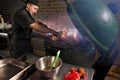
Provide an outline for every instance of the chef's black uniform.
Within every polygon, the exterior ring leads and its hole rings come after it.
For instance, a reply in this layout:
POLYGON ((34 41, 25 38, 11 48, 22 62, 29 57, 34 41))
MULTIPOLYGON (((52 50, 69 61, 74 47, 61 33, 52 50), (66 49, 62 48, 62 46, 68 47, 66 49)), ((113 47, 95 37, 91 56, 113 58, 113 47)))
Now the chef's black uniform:
POLYGON ((19 57, 25 54, 32 53, 31 41, 30 43, 31 40, 31 38, 32 28, 31 30, 28 26, 32 23, 36 21, 34 19, 26 9, 24 6, 23 8, 19 9, 14 16, 13 23, 13 37, 12 42, 13 56, 15 57, 19 57))

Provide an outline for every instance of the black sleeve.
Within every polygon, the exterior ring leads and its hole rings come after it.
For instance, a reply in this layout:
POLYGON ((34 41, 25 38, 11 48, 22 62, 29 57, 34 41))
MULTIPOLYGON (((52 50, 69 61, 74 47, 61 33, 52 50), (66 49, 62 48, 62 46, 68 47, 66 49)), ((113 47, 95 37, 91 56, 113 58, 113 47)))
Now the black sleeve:
POLYGON ((25 29, 27 27, 36 20, 32 20, 34 19, 29 15, 31 14, 28 14, 24 9, 23 11, 19 11, 17 14, 16 19, 17 23, 23 28, 25 29))

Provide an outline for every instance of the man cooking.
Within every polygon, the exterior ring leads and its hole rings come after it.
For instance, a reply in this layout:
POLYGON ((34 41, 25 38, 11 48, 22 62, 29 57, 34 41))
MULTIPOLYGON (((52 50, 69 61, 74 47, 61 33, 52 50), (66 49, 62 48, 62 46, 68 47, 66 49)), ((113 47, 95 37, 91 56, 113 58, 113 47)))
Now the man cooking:
POLYGON ((31 36, 32 30, 33 30, 44 33, 53 33, 53 35, 57 36, 58 34, 59 33, 49 28, 44 24, 40 22, 35 20, 33 17, 34 14, 37 13, 39 7, 38 5, 39 1, 37 0, 26 0, 25 2, 25 6, 17 11, 14 16, 13 21, 13 37, 12 42, 13 56, 15 57, 19 57, 25 54, 32 53, 31 40, 31 36))

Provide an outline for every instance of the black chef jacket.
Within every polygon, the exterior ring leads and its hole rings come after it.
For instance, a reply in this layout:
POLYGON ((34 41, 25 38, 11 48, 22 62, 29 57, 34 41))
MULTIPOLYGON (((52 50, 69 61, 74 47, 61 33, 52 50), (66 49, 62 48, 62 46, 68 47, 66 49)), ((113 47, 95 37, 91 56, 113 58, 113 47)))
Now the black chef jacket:
POLYGON ((31 30, 28 26, 32 23, 36 21, 34 19, 26 9, 24 6, 23 8, 19 9, 14 16, 13 23, 13 41, 12 45, 13 51, 13 56, 18 57, 19 57, 25 54, 33 52, 32 51, 31 43, 30 40, 31 42, 31 38, 32 28, 31 30))

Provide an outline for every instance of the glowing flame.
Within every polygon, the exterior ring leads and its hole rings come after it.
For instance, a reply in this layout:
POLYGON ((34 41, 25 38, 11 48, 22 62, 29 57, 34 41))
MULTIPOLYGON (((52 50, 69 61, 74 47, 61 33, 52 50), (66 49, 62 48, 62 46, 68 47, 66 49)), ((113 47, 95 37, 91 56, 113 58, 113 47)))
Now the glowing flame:
POLYGON ((52 40, 55 41, 57 40, 57 37, 56 36, 52 36, 52 40))
POLYGON ((62 39, 66 39, 67 37, 67 30, 65 28, 62 32, 61 37, 62 39))
POLYGON ((73 35, 73 39, 76 40, 77 40, 77 33, 74 33, 73 35))
POLYGON ((73 41, 78 42, 79 40, 78 35, 78 31, 76 30, 72 30, 68 31, 65 29, 59 33, 61 34, 57 36, 52 36, 51 39, 53 41, 55 41, 59 39, 66 40, 68 41, 68 42, 72 40, 73 41), (67 40, 67 39, 68 39, 69 40, 67 40))
POLYGON ((79 31, 75 30, 73 32, 73 37, 74 41, 78 42, 79 40, 80 35, 78 38, 78 32, 79 31))

